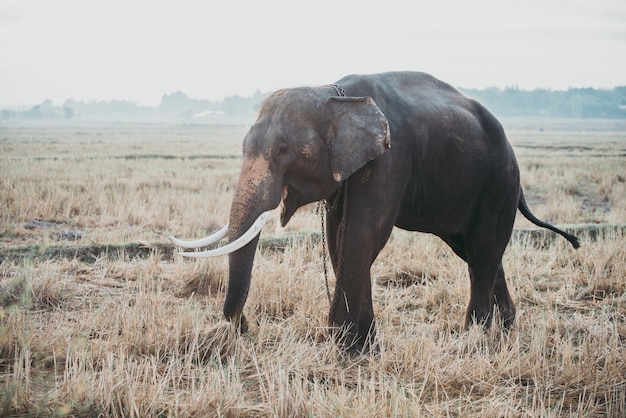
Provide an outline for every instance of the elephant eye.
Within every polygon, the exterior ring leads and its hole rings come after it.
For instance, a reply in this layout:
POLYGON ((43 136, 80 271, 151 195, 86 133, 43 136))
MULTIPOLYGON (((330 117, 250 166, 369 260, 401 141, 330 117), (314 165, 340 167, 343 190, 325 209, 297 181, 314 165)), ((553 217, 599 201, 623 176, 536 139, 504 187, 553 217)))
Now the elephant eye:
POLYGON ((289 149, 288 143, 282 142, 278 145, 278 153, 279 155, 283 155, 287 153, 289 149))
POLYGON ((290 148, 289 144, 285 141, 279 141, 273 148, 271 151, 274 161, 279 162, 283 161, 287 158, 289 154, 290 148))

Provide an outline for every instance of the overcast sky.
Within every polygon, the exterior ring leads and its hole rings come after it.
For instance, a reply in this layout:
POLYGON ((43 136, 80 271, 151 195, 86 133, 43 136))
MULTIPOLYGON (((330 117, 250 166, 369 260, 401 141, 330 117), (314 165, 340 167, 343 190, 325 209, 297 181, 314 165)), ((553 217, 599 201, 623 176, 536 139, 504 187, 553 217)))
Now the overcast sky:
POLYGON ((258 89, 266 93, 286 86, 329 84, 346 74, 410 69, 428 72, 455 86, 468 88, 503 87, 566 89, 570 87, 612 87, 626 84, 626 0, 444 0, 424 1, 370 0, 294 1, 180 0, 163 2, 155 0, 0 0, 0 104, 37 104, 48 98, 59 104, 69 98, 77 100, 129 100, 146 105, 158 105, 163 94, 181 91, 191 97, 218 100, 228 95, 251 95, 258 89))

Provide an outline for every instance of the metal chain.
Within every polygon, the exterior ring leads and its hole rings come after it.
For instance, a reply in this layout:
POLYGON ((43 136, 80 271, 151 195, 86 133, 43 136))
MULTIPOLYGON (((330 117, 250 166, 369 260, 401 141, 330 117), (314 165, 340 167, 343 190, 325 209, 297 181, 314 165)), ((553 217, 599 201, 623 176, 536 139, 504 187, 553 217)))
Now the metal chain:
POLYGON ((322 251, 322 260, 325 282, 329 304, 332 304, 328 279, 328 273, 326 247, 325 212, 329 213, 336 210, 341 193, 341 189, 343 189, 343 210, 338 232, 338 246, 339 250, 336 277, 336 285, 341 282, 343 270, 344 254, 346 221, 347 207, 348 180, 341 183, 333 204, 329 206, 328 201, 324 200, 318 202, 316 213, 320 213, 321 223, 322 251))
POLYGON ((329 284, 328 279, 327 256, 326 251, 326 245, 325 218, 325 213, 328 209, 325 201, 318 201, 316 212, 320 214, 321 222, 322 253, 322 261, 327 295, 330 305, 331 300, 329 284))
POLYGON ((346 97, 345 91, 341 85, 335 84, 331 84, 330 87, 332 87, 340 97, 346 97))

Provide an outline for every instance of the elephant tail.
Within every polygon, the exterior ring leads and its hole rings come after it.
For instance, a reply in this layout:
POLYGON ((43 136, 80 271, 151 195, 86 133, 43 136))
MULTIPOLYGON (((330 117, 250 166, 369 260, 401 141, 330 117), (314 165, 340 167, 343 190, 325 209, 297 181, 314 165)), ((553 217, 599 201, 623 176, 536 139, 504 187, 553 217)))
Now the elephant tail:
POLYGON ((575 236, 567 233, 546 222, 542 221, 533 215, 528 206, 525 200, 523 191, 520 186, 520 196, 519 201, 518 208, 523 215, 531 222, 536 225, 553 231, 567 239, 575 249, 579 248, 580 244, 578 238, 575 236))

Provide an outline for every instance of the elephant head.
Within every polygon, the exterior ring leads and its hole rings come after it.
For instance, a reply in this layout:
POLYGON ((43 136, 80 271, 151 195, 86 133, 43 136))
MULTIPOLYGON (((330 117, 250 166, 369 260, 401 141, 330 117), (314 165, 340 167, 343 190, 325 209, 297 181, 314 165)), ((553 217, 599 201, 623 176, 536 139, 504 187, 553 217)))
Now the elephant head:
POLYGON ((253 262, 260 231, 268 212, 282 203, 280 222, 284 227, 299 207, 328 197, 338 189, 340 183, 371 160, 381 155, 390 147, 390 137, 387 119, 370 97, 338 97, 330 86, 316 88, 298 88, 278 91, 265 100, 260 109, 257 121, 249 130, 243 142, 243 164, 231 207, 229 225, 207 239, 187 242, 170 237, 176 244, 187 247, 205 246, 217 241, 227 234, 230 242, 227 246, 210 251, 181 253, 185 255, 205 257, 229 253, 229 280, 223 314, 230 320, 238 321, 242 331, 248 327, 242 312, 248 293, 253 262))

